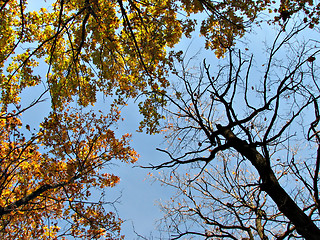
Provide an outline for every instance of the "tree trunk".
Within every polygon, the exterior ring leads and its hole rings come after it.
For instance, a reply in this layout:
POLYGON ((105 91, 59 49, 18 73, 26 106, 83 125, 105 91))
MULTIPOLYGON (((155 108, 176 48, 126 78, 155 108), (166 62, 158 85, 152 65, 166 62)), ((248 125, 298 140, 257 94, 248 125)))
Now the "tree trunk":
POLYGON ((253 147, 249 145, 246 141, 243 141, 234 135, 234 134, 229 128, 218 125, 217 126, 220 134, 225 137, 225 138, 231 146, 249 160, 254 166, 257 170, 262 180, 261 190, 265 191, 273 200, 277 205, 279 210, 295 225, 297 232, 307 240, 320 240, 320 230, 314 223, 298 206, 280 185, 275 175, 266 159, 253 147))

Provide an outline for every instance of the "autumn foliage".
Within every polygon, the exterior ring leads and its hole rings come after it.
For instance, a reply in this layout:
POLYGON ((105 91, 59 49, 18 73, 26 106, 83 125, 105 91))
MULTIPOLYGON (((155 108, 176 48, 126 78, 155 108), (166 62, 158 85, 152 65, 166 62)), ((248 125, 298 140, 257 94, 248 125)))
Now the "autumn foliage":
POLYGON ((89 238, 102 236, 111 237, 119 233, 121 220, 116 217, 112 212, 106 212, 103 206, 103 199, 93 203, 89 202, 92 188, 105 188, 113 186, 119 181, 119 177, 109 174, 102 170, 105 165, 114 158, 125 162, 134 162, 138 156, 128 145, 128 134, 120 139, 116 138, 113 131, 107 128, 116 121, 117 116, 110 115, 97 117, 91 112, 83 114, 70 109, 60 113, 55 112, 46 118, 42 124, 39 132, 26 141, 25 135, 20 132, 23 127, 19 118, 11 116, 1 119, 1 215, 2 237, 12 239, 16 238, 33 239, 50 239, 60 234, 84 238, 89 238), (72 225, 58 234, 59 230, 58 221, 72 221, 72 225))

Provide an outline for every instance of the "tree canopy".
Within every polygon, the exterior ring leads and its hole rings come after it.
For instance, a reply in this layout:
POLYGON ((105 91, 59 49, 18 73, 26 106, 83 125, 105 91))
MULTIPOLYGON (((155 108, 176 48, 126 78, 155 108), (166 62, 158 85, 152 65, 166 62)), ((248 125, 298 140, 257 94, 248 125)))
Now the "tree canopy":
MULTIPOLYGON (((304 29, 317 29, 319 18, 319 6, 310 1, 253 1, 169 0, 161 1, 109 0, 46 1, 4 0, 0 2, 0 87, 1 91, 0 136, 1 160, 0 171, 0 236, 5 239, 23 238, 28 239, 62 239, 70 236, 83 239, 124 239, 120 232, 122 220, 114 213, 106 208, 107 201, 103 196, 96 202, 90 198, 93 191, 100 188, 103 192, 117 184, 121 178, 105 171, 105 166, 114 161, 134 163, 139 156, 129 144, 130 134, 117 137, 115 131, 117 122, 121 119, 121 109, 128 99, 143 95, 139 104, 143 120, 139 129, 151 134, 159 132, 165 116, 161 110, 172 104, 181 109, 175 116, 194 120, 188 128, 201 130, 208 139, 198 143, 205 148, 194 152, 211 151, 210 157, 206 160, 195 158, 186 161, 173 157, 169 164, 165 163, 159 167, 199 161, 210 163, 218 152, 234 148, 239 155, 248 159, 258 171, 258 177, 252 178, 261 181, 254 189, 260 189, 273 199, 279 208, 279 214, 290 220, 280 220, 291 230, 284 233, 296 231, 301 235, 307 237, 319 236, 319 230, 306 212, 318 207, 317 185, 319 160, 314 164, 303 169, 311 173, 312 186, 305 180, 299 167, 295 164, 288 166, 314 198, 313 202, 302 207, 291 199, 278 182, 269 152, 275 141, 282 141, 283 134, 300 114, 310 106, 314 106, 316 118, 311 124, 309 142, 319 142, 316 128, 318 115, 317 100, 319 95, 314 62, 317 54, 317 48, 299 46, 301 57, 297 59, 292 56, 284 67, 279 70, 284 76, 269 82, 269 77, 275 54, 282 45, 286 44, 304 29), (221 59, 229 55, 229 74, 226 81, 220 82, 210 74, 208 65, 204 65, 208 87, 201 93, 202 81, 191 83, 185 76, 181 78, 188 96, 186 101, 179 91, 175 91, 176 101, 171 96, 170 77, 178 71, 175 67, 176 59, 183 60, 181 52, 169 51, 184 37, 190 37, 196 31, 206 39, 205 47, 213 51, 217 58, 221 59), (252 105, 248 97, 248 78, 242 76, 242 85, 238 86, 243 63, 250 63, 246 71, 249 75, 252 58, 244 60, 241 53, 235 54, 236 42, 261 23, 279 27, 281 34, 287 34, 282 43, 275 42, 269 53, 264 77, 258 90, 261 105, 252 105), (197 108, 203 93, 207 95, 209 118, 216 103, 223 105, 227 120, 219 122, 204 119, 197 108), (278 121, 279 103, 282 98, 292 94, 299 96, 299 105, 294 100, 290 104, 296 113, 278 121), (41 126, 34 126, 29 122, 23 122, 24 115, 43 102, 49 97, 48 114, 34 114, 41 126), (237 115, 232 105, 238 89, 244 92, 245 114, 237 115), (247 128, 254 129, 261 115, 269 118, 257 135, 264 134, 259 141, 247 128), (106 108, 99 111, 92 110, 100 95, 107 98, 110 103, 106 108), (277 199, 279 191, 291 201, 289 206, 277 199), (301 215, 302 223, 289 215, 292 208, 301 215), (305 66, 309 82, 305 83, 301 75, 305 66), (34 100, 29 103, 25 93, 30 89, 34 100), (233 54, 240 60, 237 66, 233 61, 233 54), (190 101, 193 107, 185 109, 185 104, 190 101), (299 25, 289 25, 292 18, 299 25), (310 227, 302 230, 303 223, 310 227), (294 30, 287 33, 286 27, 294 30)), ((256 212, 260 211, 260 205, 256 204, 256 212)))

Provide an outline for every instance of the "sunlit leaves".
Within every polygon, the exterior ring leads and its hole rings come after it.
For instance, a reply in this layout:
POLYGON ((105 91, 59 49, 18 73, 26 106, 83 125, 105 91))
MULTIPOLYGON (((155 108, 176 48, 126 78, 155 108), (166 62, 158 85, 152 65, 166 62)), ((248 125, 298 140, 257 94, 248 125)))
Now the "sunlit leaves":
MULTIPOLYGON (((120 178, 112 174, 106 173, 102 168, 112 160, 117 159, 126 162, 134 162, 138 159, 136 152, 128 146, 129 135, 125 135, 118 139, 110 128, 119 118, 119 113, 116 109, 108 115, 96 116, 93 112, 82 113, 69 108, 64 111, 52 113, 41 125, 41 131, 26 142, 24 135, 19 132, 20 120, 9 115, 1 121, 1 145, 1 188, 0 209, 2 226, 6 226, 0 233, 3 238, 14 238, 19 234, 26 234, 25 238, 41 238, 46 235, 50 239, 55 236, 57 232, 61 233, 58 226, 52 228, 45 223, 45 218, 49 218, 53 225, 61 221, 66 220, 71 223, 70 228, 66 233, 89 240, 92 236, 103 236, 107 238, 118 239, 114 236, 119 235, 121 221, 112 213, 105 213, 103 200, 94 203, 88 202, 93 188, 100 188, 113 187, 119 182, 120 178), (45 150, 45 153, 40 153, 40 149, 45 150)), ((30 129, 30 125, 26 125, 26 129, 30 129)))

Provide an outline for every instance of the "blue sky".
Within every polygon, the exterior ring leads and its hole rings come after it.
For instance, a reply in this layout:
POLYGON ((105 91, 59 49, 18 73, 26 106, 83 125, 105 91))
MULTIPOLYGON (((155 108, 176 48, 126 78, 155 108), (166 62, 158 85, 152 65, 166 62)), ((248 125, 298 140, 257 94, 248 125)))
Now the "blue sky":
MULTIPOLYGON (((155 149, 162 145, 163 140, 161 135, 148 135, 144 133, 135 132, 138 127, 141 119, 136 104, 131 103, 122 110, 125 120, 119 123, 116 133, 119 136, 126 133, 132 133, 132 139, 131 146, 138 152, 141 157, 137 163, 133 165, 115 161, 112 161, 111 165, 106 167, 105 171, 109 173, 113 173, 121 178, 120 183, 115 188, 106 189, 106 201, 113 201, 119 197, 119 201, 115 206, 120 218, 126 221, 122 224, 122 234, 126 235, 126 239, 136 239, 137 235, 133 231, 133 224, 136 232, 147 237, 153 231, 155 231, 155 220, 161 217, 160 211, 157 206, 156 201, 167 198, 172 195, 170 189, 161 187, 159 183, 154 182, 152 178, 148 177, 148 173, 153 170, 140 168, 139 165, 148 165, 151 163, 155 164, 165 160, 165 155, 155 149)), ((50 111, 50 101, 48 100, 38 104, 26 112, 22 116, 22 121, 24 125, 28 124, 33 128, 37 129, 39 124, 50 111)), ((40 86, 32 89, 26 89, 21 96, 23 100, 21 106, 28 106, 42 91, 40 86)), ((103 110, 107 107, 102 100, 94 108, 103 110)), ((100 199, 98 191, 93 198, 100 199)))

